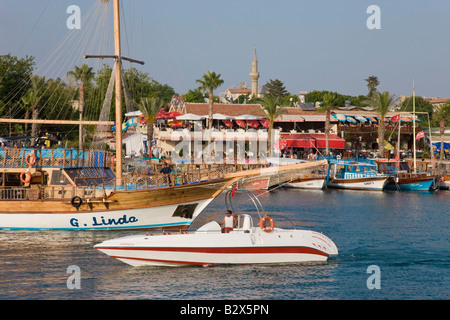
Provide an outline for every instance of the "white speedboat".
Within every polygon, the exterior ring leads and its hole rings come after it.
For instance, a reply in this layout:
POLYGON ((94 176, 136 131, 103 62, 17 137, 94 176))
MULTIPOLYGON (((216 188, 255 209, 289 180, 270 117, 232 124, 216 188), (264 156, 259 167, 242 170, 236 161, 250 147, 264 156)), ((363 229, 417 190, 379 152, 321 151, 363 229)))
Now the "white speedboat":
MULTIPOLYGON (((258 209, 259 223, 254 225, 252 217, 247 214, 238 215, 237 226, 228 233, 222 233, 220 225, 215 221, 209 222, 194 232, 162 233, 157 233, 124 237, 105 241, 94 246, 99 250, 110 256, 133 266, 171 266, 233 264, 263 264, 326 261, 329 256, 334 256, 338 254, 338 249, 331 239, 320 233, 308 230, 284 229, 275 227, 276 222, 268 216, 262 217, 258 209)), ((260 205, 257 198, 251 193, 253 203, 260 205)), ((231 199, 229 190, 226 199, 231 199)))

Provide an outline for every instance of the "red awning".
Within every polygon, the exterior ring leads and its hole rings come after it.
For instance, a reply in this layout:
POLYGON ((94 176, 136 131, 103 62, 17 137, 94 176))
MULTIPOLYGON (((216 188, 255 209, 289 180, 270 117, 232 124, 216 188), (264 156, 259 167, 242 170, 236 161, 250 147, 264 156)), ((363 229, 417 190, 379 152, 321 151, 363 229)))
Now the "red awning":
MULTIPOLYGON (((281 133, 281 136, 286 139, 287 143, 287 147, 308 148, 314 147, 319 148, 326 148, 326 138, 324 133, 316 133, 312 134, 306 133, 281 133)), ((345 139, 342 138, 334 134, 329 134, 329 138, 328 141, 330 149, 345 149, 345 139)))

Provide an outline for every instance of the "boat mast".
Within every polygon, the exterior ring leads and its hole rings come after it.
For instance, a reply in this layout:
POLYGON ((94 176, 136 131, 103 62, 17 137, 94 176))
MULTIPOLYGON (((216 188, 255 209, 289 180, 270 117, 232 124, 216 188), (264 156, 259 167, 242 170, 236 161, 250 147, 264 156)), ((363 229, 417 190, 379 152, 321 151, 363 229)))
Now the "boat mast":
POLYGON ((416 129, 415 114, 415 90, 414 79, 413 81, 413 150, 414 168, 414 173, 417 173, 416 166, 417 168, 416 157, 416 132, 415 127, 416 129))
POLYGON ((119 0, 114 0, 113 8, 114 12, 114 36, 116 72, 115 77, 115 88, 116 116, 115 118, 116 132, 115 136, 116 140, 116 180, 117 184, 121 184, 122 178, 122 109, 121 76, 121 49, 120 26, 120 21, 119 0))
MULTIPOLYGON (((115 77, 115 103, 116 107, 115 118, 116 133, 115 131, 116 149, 116 183, 120 185, 122 178, 122 161, 123 157, 122 142, 122 72, 121 65, 122 67, 122 60, 126 60, 135 63, 143 64, 145 62, 121 56, 121 43, 120 20, 119 0, 113 0, 114 22, 114 39, 115 55, 85 55, 84 58, 114 58, 116 66, 115 77)), ((104 3, 108 3, 110 0, 100 0, 104 3)))

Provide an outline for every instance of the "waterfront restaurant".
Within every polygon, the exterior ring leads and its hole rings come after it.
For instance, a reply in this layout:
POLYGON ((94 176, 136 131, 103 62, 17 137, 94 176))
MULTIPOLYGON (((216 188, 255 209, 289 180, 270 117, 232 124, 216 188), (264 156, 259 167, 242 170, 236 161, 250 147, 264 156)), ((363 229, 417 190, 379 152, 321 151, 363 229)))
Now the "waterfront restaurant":
MULTIPOLYGON (((181 114, 180 119, 162 119, 158 120, 154 130, 155 147, 159 154, 169 158, 181 140, 187 139, 198 146, 201 139, 201 145, 204 149, 210 141, 223 144, 223 149, 225 153, 232 149, 243 149, 261 156, 267 151, 267 135, 268 121, 260 104, 227 104, 215 103, 213 111, 213 127, 210 140, 205 141, 204 137, 200 135, 194 136, 194 132, 203 132, 206 127, 206 121, 209 111, 209 105, 205 103, 189 103, 171 105, 169 112, 181 114), (183 132, 184 139, 178 134, 174 140, 174 132, 183 132), (245 140, 244 146, 240 146, 235 143, 240 140, 245 140)), ((275 138, 284 140, 280 156, 306 158, 311 154, 324 154, 326 145, 325 124, 325 113, 319 112, 312 103, 296 103, 294 107, 286 107, 284 112, 274 123, 275 138)), ((367 108, 337 108, 332 111, 330 120, 329 149, 335 155, 349 156, 354 153, 377 150, 378 124, 379 120, 376 112, 367 108)), ((401 148, 408 150, 412 142, 412 115, 406 115, 402 112, 401 125, 401 148)), ((384 120, 386 124, 386 133, 392 136, 392 144, 397 144, 397 134, 398 125, 389 119, 399 113, 389 112, 384 120)), ((140 130, 144 134, 147 126, 142 126, 140 130)), ((192 157, 199 156, 192 153, 190 148, 192 157)))

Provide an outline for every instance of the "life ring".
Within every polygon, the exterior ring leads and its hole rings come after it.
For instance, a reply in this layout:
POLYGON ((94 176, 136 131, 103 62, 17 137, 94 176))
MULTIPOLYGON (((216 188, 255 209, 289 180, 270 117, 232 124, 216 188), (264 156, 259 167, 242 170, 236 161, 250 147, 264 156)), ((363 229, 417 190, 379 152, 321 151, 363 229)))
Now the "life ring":
POLYGON ((34 154, 30 153, 26 156, 25 161, 28 166, 33 166, 35 164, 36 160, 36 156, 34 154))
POLYGON ((116 157, 114 154, 111 158, 111 164, 112 168, 114 166, 116 166, 116 157))
POLYGON ((71 205, 76 208, 78 208, 82 205, 83 201, 79 196, 76 196, 71 199, 71 205))
POLYGON ((272 231, 274 228, 274 222, 272 218, 268 216, 264 216, 260 221, 260 227, 263 231, 268 233, 272 231), (267 225, 270 223, 270 226, 267 225))
POLYGON ((31 180, 31 173, 29 171, 25 171, 20 174, 20 180, 24 183, 29 183, 31 180))

